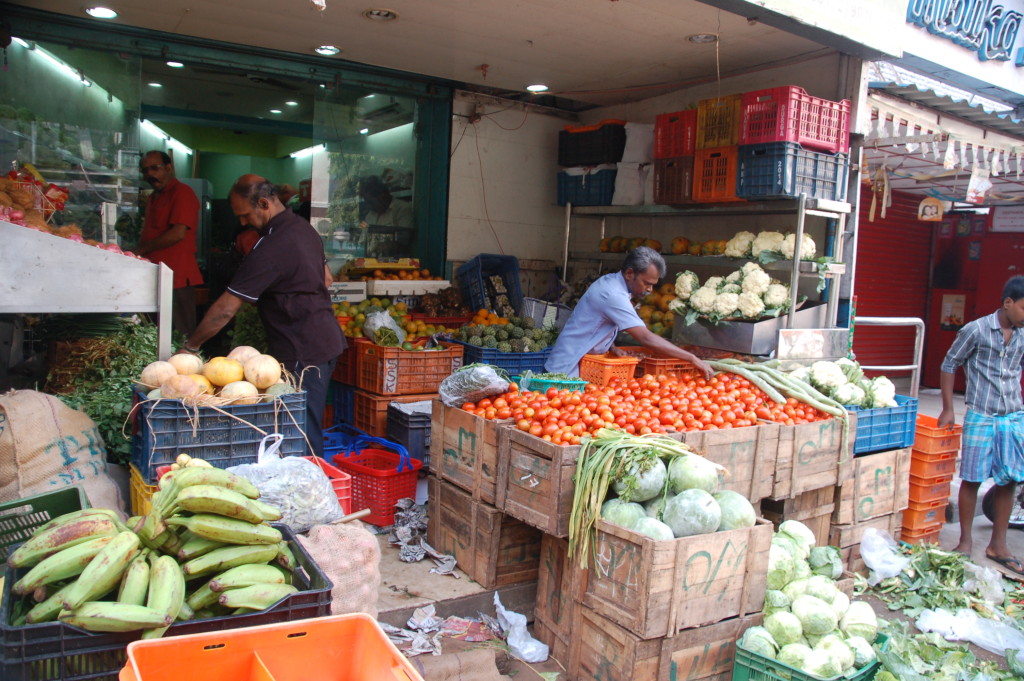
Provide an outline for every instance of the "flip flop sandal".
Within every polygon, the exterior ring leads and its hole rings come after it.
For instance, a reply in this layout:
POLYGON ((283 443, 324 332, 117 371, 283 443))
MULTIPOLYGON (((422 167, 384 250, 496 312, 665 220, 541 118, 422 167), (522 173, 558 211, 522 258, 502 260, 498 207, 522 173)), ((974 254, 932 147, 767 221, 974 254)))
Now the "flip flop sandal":
POLYGON ((1018 574, 1024 576, 1024 566, 1015 556, 999 557, 993 556, 986 554, 987 558, 1001 565, 1009 570, 1018 574))

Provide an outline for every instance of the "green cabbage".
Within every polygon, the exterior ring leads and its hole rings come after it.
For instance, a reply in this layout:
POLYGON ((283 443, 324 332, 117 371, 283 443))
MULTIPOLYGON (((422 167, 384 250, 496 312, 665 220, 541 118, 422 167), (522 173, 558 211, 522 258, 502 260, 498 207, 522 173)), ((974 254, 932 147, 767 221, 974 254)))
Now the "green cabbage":
POLYGON ((814 575, 807 580, 807 586, 806 593, 821 599, 827 603, 832 603, 837 593, 839 593, 834 581, 826 577, 819 575, 814 575))
POLYGON ((803 632, 800 620, 794 615, 787 611, 778 611, 765 618, 763 626, 770 633, 772 637, 780 646, 785 646, 800 641, 803 632))
POLYGON ((845 614, 850 604, 850 598, 843 592, 838 590, 834 597, 831 604, 832 608, 838 619, 841 619, 845 614))
POLYGON ((757 653, 765 657, 774 659, 778 651, 778 645, 768 630, 761 626, 755 626, 746 630, 738 642, 739 645, 746 650, 757 653))
POLYGON ((721 510, 713 497, 707 492, 701 489, 687 489, 673 497, 667 502, 663 515, 663 520, 672 530, 676 537, 682 537, 716 532, 721 522, 721 510))
POLYGON ((842 674, 843 669, 835 658, 826 651, 816 649, 812 649, 805 659, 803 670, 809 674, 823 678, 830 678, 842 674))
POLYGON ((661 520, 665 505, 667 502, 667 497, 664 495, 659 494, 659 495, 650 500, 643 503, 644 508, 647 516, 661 520))
POLYGON ((877 656, 872 645, 865 639, 859 636, 851 636, 846 639, 846 643, 854 654, 854 665, 858 670, 875 661, 877 656))
POLYGON ((830 634, 823 637, 814 647, 814 649, 825 651, 834 660, 841 671, 853 666, 855 657, 853 650, 839 637, 835 634, 830 634))
POLYGON ((798 559, 802 559, 801 552, 798 543, 786 535, 776 533, 772 539, 772 545, 777 545, 785 550, 794 560, 798 559))
POLYGON ((804 631, 811 634, 822 635, 829 633, 836 629, 837 623, 836 615, 829 604, 816 597, 805 594, 794 598, 791 608, 794 615, 799 619, 804 631))
POLYGON ((870 604, 862 601, 855 601, 850 603, 849 607, 840 622, 840 627, 847 636, 859 636, 868 641, 874 641, 877 636, 878 626, 877 618, 870 604))
POLYGON ((764 607, 763 609, 766 616, 780 610, 788 610, 790 606, 790 600, 782 590, 768 589, 766 592, 764 607))
POLYGON ((809 565, 808 561, 800 558, 794 560, 794 566, 793 579, 808 579, 814 575, 809 565))
POLYGON ((690 489, 700 489, 712 494, 719 490, 720 480, 719 476, 720 466, 699 455, 690 454, 673 458, 668 467, 668 477, 673 491, 677 493, 690 489))
POLYGON ((809 584, 809 578, 795 578, 783 588, 784 594, 790 599, 791 603, 798 597, 807 593, 807 591, 809 584))
POLYGON ((837 547, 831 546, 817 546, 811 549, 808 561, 811 569, 814 574, 821 575, 828 577, 834 580, 839 579, 843 571, 843 565, 841 553, 837 547))
POLYGON ((670 540, 674 538, 674 534, 670 527, 660 520, 645 515, 637 520, 631 528, 635 531, 644 534, 656 540, 670 540))
POLYGON ((799 521, 795 520, 785 520, 779 525, 778 532, 780 534, 786 535, 796 542, 802 553, 801 557, 805 559, 809 557, 810 550, 816 543, 816 538, 811 530, 805 525, 799 521))
POLYGON ((757 514, 749 500, 737 492, 729 490, 723 490, 713 495, 721 508, 722 516, 719 531, 726 531, 736 529, 753 527, 756 522, 757 514))
POLYGON ((811 648, 804 644, 798 643, 795 643, 782 646, 776 658, 780 662, 788 665, 797 669, 803 670, 806 665, 806 661, 812 652, 811 648))
POLYGON ((794 564, 792 556, 783 548, 777 545, 773 542, 770 547, 768 561, 767 585, 769 590, 777 590, 781 589, 791 581, 794 564))
POLYGON ((640 502, 647 501, 656 497, 663 491, 667 474, 667 469, 663 461, 658 456, 653 455, 639 463, 634 463, 624 475, 614 481, 613 486, 615 493, 621 498, 627 501, 640 502), (646 465, 644 469, 640 470, 641 465, 646 465))
POLYGON ((604 502, 601 509, 601 517, 609 522, 628 528, 632 528, 639 519, 646 516, 643 506, 637 503, 629 502, 625 502, 618 498, 613 498, 604 502))

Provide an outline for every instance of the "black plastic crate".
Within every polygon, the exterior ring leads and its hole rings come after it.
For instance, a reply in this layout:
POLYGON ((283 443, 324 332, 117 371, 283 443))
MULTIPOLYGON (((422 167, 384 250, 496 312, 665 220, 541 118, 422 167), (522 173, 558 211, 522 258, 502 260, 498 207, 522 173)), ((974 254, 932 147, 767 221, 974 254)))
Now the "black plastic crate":
MULTIPOLYGON (((22 569, 7 572, 0 608, 0 678, 4 681, 118 681, 118 674, 127 661, 126 646, 139 638, 141 631, 118 633, 93 633, 59 622, 14 626, 10 624, 13 602, 12 585, 28 570, 22 569)), ((292 575, 299 592, 288 596, 271 609, 255 613, 177 622, 164 633, 165 637, 255 626, 326 616, 330 614, 332 582, 316 564, 287 526, 275 524, 289 544, 300 567, 292 575)), ((202 583, 201 579, 189 583, 189 592, 202 583)), ((187 676, 187 670, 183 670, 183 678, 187 676)))
POLYGON ((518 257, 492 254, 479 254, 458 268, 457 276, 462 292, 464 301, 469 301, 471 307, 475 310, 483 309, 496 310, 499 295, 507 295, 508 305, 517 312, 522 306, 522 293, 518 257), (506 294, 496 293, 489 279, 493 276, 499 276, 506 290, 506 294))
POLYGON ((832 154, 803 149, 799 144, 791 142, 774 142, 776 143, 743 145, 739 147, 737 191, 737 196, 744 198, 783 198, 798 197, 802 192, 813 198, 842 201, 846 199, 848 170, 847 154, 832 154))
POLYGON ((348 424, 354 424, 354 418, 355 386, 342 383, 331 380, 331 391, 333 403, 334 424, 327 424, 332 425, 341 423, 348 424))
POLYGON ((587 126, 563 129, 559 133, 558 164, 563 167, 596 165, 606 163, 616 163, 622 159, 626 141, 626 134, 624 122, 609 122, 594 126, 587 126))
POLYGON ((75 485, 61 489, 7 502, 0 504, 0 562, 5 561, 10 548, 27 540, 37 528, 54 518, 79 510, 91 507, 87 497, 82 487, 75 485))
POLYGON ((617 170, 613 168, 594 170, 586 169, 573 169, 573 172, 565 171, 559 171, 557 179, 557 205, 565 205, 569 203, 578 206, 592 206, 611 205, 614 192, 617 170))
POLYGON ((406 413, 391 403, 388 407, 387 438, 404 446, 408 451, 411 457, 422 462, 424 471, 429 467, 429 454, 431 439, 431 413, 415 414, 406 413))
POLYGON ((205 460, 215 467, 222 468, 256 462, 260 443, 265 435, 277 432, 284 436, 280 449, 281 455, 309 455, 310 451, 305 441, 306 393, 302 391, 281 396, 278 401, 245 405, 229 405, 215 409, 210 407, 187 408, 180 400, 146 401, 144 395, 137 392, 133 415, 139 432, 132 440, 131 461, 147 482, 154 483, 157 478, 156 470, 159 466, 172 464, 179 454, 185 453, 205 460))
POLYGON ((683 156, 671 158, 657 159, 654 164, 654 200, 656 204, 671 205, 694 203, 693 196, 694 172, 694 156, 683 156))

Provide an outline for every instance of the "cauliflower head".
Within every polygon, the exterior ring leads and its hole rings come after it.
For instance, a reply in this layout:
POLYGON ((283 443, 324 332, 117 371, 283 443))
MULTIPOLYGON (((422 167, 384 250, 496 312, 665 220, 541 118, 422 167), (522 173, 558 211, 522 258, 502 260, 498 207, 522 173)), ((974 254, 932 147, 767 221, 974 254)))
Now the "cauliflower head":
POLYGON ((859 407, 863 405, 866 396, 864 390, 854 383, 847 383, 837 387, 833 394, 833 398, 841 404, 848 406, 855 406, 859 407))
POLYGON ((719 292, 722 293, 734 293, 738 294, 742 293, 742 289, 739 283, 733 282, 727 282, 722 285, 719 292))
POLYGON ((710 277, 710 278, 706 280, 703 286, 718 292, 724 282, 724 278, 720 276, 710 277))
POLYGON ((811 370, 809 366, 802 366, 788 373, 789 377, 803 382, 809 384, 810 380, 811 370))
POLYGON ((825 361, 818 361, 811 364, 811 383, 817 388, 829 394, 840 386, 848 383, 848 380, 840 367, 833 362, 825 361))
POLYGON ((697 290, 690 296, 689 303, 690 307, 700 313, 708 314, 714 312, 717 295, 716 290, 705 286, 697 290))
POLYGON ((763 296, 767 292, 771 282, 771 278, 765 271, 758 269, 750 272, 743 278, 742 285, 742 291, 745 293, 752 293, 759 296, 763 296))
POLYGON ((781 246, 785 236, 781 232, 767 231, 762 231, 754 239, 751 246, 751 255, 755 258, 765 251, 772 252, 777 252, 781 251, 781 246))
POLYGON ((692 294, 699 286, 699 280, 696 274, 691 271, 685 271, 677 274, 675 285, 675 293, 678 298, 684 300, 689 299, 692 294))
POLYGON ((721 317, 727 317, 733 315, 737 310, 739 306, 739 295, 735 293, 721 293, 716 296, 714 303, 714 313, 721 317))
POLYGON ((754 271, 763 271, 762 267, 756 262, 748 262, 742 266, 741 270, 741 277, 746 275, 754 271))
POLYGON ((669 311, 675 314, 684 314, 687 307, 687 302, 677 297, 672 300, 668 305, 669 311))
POLYGON ((871 380, 872 406, 876 408, 883 407, 893 407, 898 406, 895 397, 895 387, 891 380, 884 376, 879 376, 871 380))
POLYGON ((788 305, 790 296, 789 286, 778 283, 770 283, 763 296, 765 306, 769 308, 776 308, 788 305))
POLYGON ((763 314, 765 307, 762 299, 760 295, 750 292, 742 292, 738 298, 738 308, 740 313, 744 318, 753 319, 759 318, 763 314))
MULTIPOLYGON (((808 234, 804 233, 801 240, 801 260, 814 260, 816 252, 816 245, 814 241, 808 234)), ((781 244, 781 252, 784 257, 789 258, 793 258, 795 249, 796 238, 796 234, 787 234, 784 238, 781 244)))
POLYGON ((731 283, 735 282, 738 283, 742 280, 743 274, 744 274, 742 270, 736 270, 728 275, 725 279, 726 283, 731 283))
POLYGON ((734 257, 749 257, 751 246, 755 236, 753 233, 746 231, 741 231, 729 240, 726 245, 724 251, 724 255, 734 257))

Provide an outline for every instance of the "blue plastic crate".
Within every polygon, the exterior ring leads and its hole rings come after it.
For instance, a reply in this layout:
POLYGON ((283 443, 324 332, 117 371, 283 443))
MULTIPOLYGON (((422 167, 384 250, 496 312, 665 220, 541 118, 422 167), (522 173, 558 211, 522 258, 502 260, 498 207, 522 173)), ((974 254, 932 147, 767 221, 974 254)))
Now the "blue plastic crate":
POLYGON ((429 466, 429 453, 431 441, 431 412, 410 414, 403 411, 394 404, 389 404, 388 409, 388 417, 386 430, 387 438, 404 446, 412 458, 421 461, 425 471, 429 466))
POLYGON ((848 410, 857 414, 857 424, 854 454, 861 454, 913 446, 915 435, 915 427, 918 408, 918 398, 896 395, 897 407, 865 409, 854 407, 847 407, 848 410))
POLYGON ((510 377, 514 375, 519 375, 528 370, 538 373, 545 373, 544 363, 550 354, 552 348, 548 347, 541 351, 524 353, 500 352, 495 349, 475 346, 460 341, 452 340, 464 346, 464 365, 483 363, 497 367, 506 371, 510 377))
POLYGON ((265 435, 276 432, 284 436, 280 449, 282 456, 295 455, 303 456, 311 454, 305 440, 306 406, 306 391, 281 396, 279 401, 267 403, 226 405, 215 409, 210 407, 187 407, 179 400, 148 400, 137 391, 133 417, 137 426, 137 434, 132 439, 131 462, 139 471, 147 483, 156 483, 158 466, 173 464, 179 454, 183 453, 206 460, 214 467, 222 468, 256 462, 260 443, 265 435))
POLYGON ((598 170, 582 169, 574 169, 570 171, 559 171, 557 179, 557 205, 565 205, 571 203, 576 206, 594 206, 611 205, 614 192, 617 170, 612 168, 598 170))
POLYGON ((457 275, 463 295, 463 299, 468 301, 474 310, 484 309, 497 311, 497 294, 493 293, 494 287, 487 282, 491 276, 500 276, 505 288, 509 306, 517 312, 521 309, 523 300, 522 290, 519 273, 519 263, 517 257, 492 254, 480 254, 458 268, 457 275))
POLYGON ((841 201, 846 200, 848 171, 847 154, 831 154, 803 149, 799 144, 788 142, 745 145, 739 146, 737 196, 744 198, 792 198, 806 192, 808 197, 841 201))
POLYGON ((331 390, 332 402, 334 409, 334 423, 354 424, 354 416, 355 386, 331 380, 331 390))

